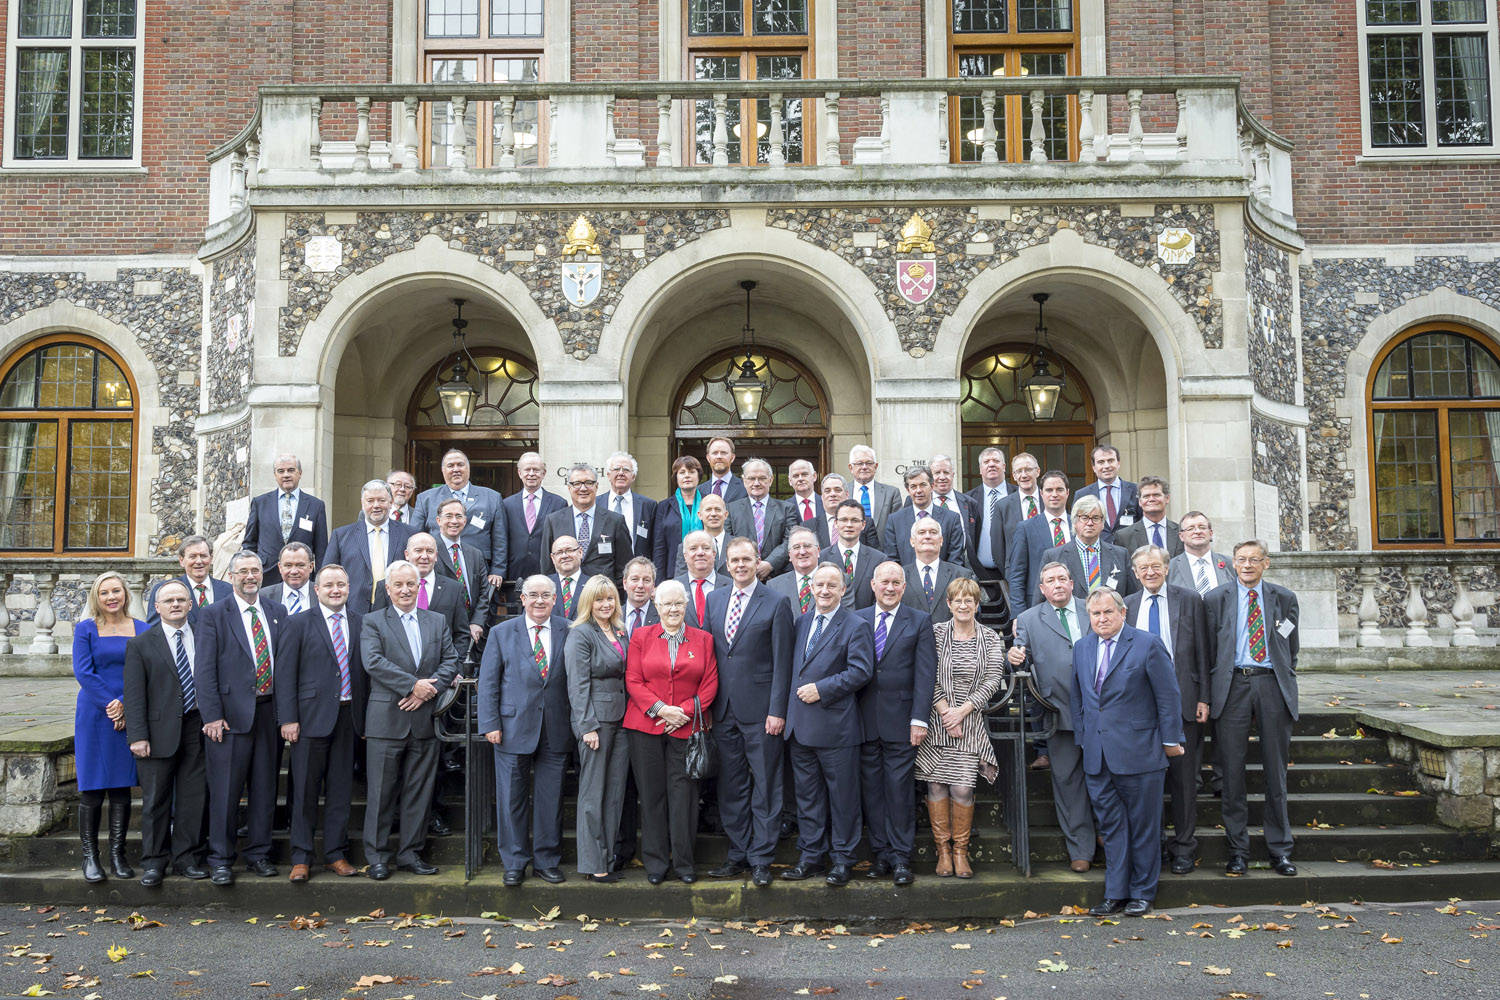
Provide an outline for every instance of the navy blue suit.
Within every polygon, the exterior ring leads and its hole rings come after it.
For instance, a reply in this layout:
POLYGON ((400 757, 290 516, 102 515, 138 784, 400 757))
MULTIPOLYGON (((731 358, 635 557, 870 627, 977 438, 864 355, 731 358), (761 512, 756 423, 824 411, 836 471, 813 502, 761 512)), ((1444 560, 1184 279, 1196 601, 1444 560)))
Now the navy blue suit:
POLYGON ((518 586, 527 577, 541 572, 541 540, 547 516, 569 505, 564 498, 542 489, 538 491, 537 511, 534 526, 528 533, 525 515, 524 490, 505 498, 503 502, 506 517, 508 558, 505 567, 504 577, 518 586))
MULTIPOLYGON (((212 600, 210 606, 233 596, 233 587, 224 581, 209 577, 207 583, 211 590, 212 600)), ((189 587, 191 598, 188 615, 188 625, 195 625, 200 610, 197 604, 197 594, 193 589, 194 583, 184 574, 170 579, 184 583, 189 587)), ((155 609, 155 604, 157 593, 163 583, 171 581, 161 581, 150 589, 146 602, 146 621, 153 626, 161 619, 155 609)))
MULTIPOLYGON (((1035 517, 1021 522, 1007 544, 1008 562, 1006 570, 1011 614, 1015 616, 1042 601, 1039 590, 1040 571, 1045 562, 1043 555, 1055 547, 1051 516, 1044 511, 1035 517)), ((1065 512, 1061 516, 1065 543, 1070 543, 1072 538, 1071 523, 1065 512)))
POLYGON ((323 564, 329 536, 324 502, 300 489, 289 537, 283 542, 281 534, 280 499, 282 491, 277 489, 252 498, 241 546, 244 550, 255 551, 261 560, 263 569, 262 587, 280 582, 278 564, 281 547, 291 542, 302 542, 310 547, 314 556, 314 568, 323 564))
POLYGON ((1101 637, 1088 632, 1073 647, 1074 684, 1072 702, 1075 739, 1080 750, 1089 793, 1106 855, 1105 898, 1154 900, 1160 872, 1164 779, 1168 764, 1163 745, 1183 743, 1180 697, 1175 669, 1163 643, 1150 634, 1127 624, 1116 634, 1108 671, 1101 683, 1096 678, 1101 637))
MULTIPOLYGON (((469 482, 465 488, 466 511, 469 518, 460 537, 461 541, 475 547, 490 567, 508 566, 508 536, 507 517, 500 494, 494 490, 469 482)), ((439 507, 447 500, 452 498, 454 491, 444 483, 423 492, 414 500, 412 522, 413 529, 430 533, 436 539, 441 537, 436 520, 439 507)))
POLYGON ((497 832, 499 850, 504 870, 524 870, 529 861, 535 869, 557 868, 561 862, 563 776, 573 742, 564 653, 569 622, 557 614, 549 618, 548 674, 544 680, 534 659, 532 621, 525 615, 510 618, 496 626, 488 637, 479 674, 479 732, 502 732, 501 743, 495 745, 497 832))
POLYGON ((808 646, 820 614, 815 607, 797 621, 789 697, 787 701, 785 735, 790 747, 798 812, 798 847, 803 865, 819 866, 827 854, 835 865, 853 866, 861 829, 859 763, 863 729, 857 696, 875 674, 873 635, 868 624, 850 609, 838 609, 810 650, 808 646), (817 685, 819 701, 804 704, 795 691, 809 682, 817 685))
MULTIPOLYGON (((886 522, 883 546, 889 556, 904 565, 915 561, 915 554, 910 542, 910 534, 917 515, 915 508, 909 505, 890 515, 886 522)), ((941 560, 968 567, 963 525, 958 514, 933 504, 929 512, 938 522, 943 532, 943 546, 940 554, 941 560)))
MULTIPOLYGON (((325 560, 318 564, 335 563, 344 567, 349 580, 348 606, 352 612, 362 615, 372 611, 376 583, 370 560, 367 522, 362 518, 351 524, 344 525, 334 530, 330 539, 325 560)), ((407 540, 415 531, 411 525, 387 519, 384 525, 387 542, 386 551, 387 555, 386 564, 403 559, 407 540)))
MULTIPOLYGON (((652 558, 654 538, 652 531, 656 514, 657 501, 632 490, 630 492, 632 500, 631 518, 628 526, 631 534, 630 557, 652 558)), ((599 504, 613 512, 614 495, 612 491, 599 493, 599 504)))
POLYGON ((1120 522, 1121 518, 1128 515, 1133 521, 1139 521, 1142 515, 1139 503, 1139 489, 1136 483, 1117 478, 1118 498, 1115 520, 1108 520, 1108 510, 1101 491, 1101 483, 1096 481, 1081 488, 1073 495, 1072 501, 1085 496, 1092 496, 1100 500, 1106 519, 1104 530, 1104 540, 1113 543, 1113 535, 1121 526, 1120 522))
POLYGON ((727 614, 736 588, 732 583, 718 587, 706 597, 706 628, 713 636, 719 687, 712 706, 713 727, 720 755, 718 794, 720 815, 730 842, 728 861, 739 864, 770 865, 775 855, 783 803, 782 740, 765 732, 767 717, 779 717, 786 710, 791 674, 795 619, 789 600, 762 584, 756 584, 742 610, 732 641, 726 635, 727 614))
MULTIPOLYGON (((936 649, 931 617, 924 612, 900 605, 887 623, 887 635, 881 654, 875 658, 875 677, 858 695, 863 741, 860 753, 862 802, 872 856, 892 864, 909 864, 914 847, 916 814, 913 787, 916 748, 909 742, 912 720, 928 721, 936 684, 936 649)), ((875 605, 854 612, 874 632, 882 610, 875 605)))
MULTIPOLYGON (((731 472, 726 476, 722 494, 722 498, 726 506, 734 501, 748 497, 748 493, 741 479, 731 472)), ((713 478, 711 472, 703 483, 697 488, 699 497, 705 496, 712 492, 713 478)))

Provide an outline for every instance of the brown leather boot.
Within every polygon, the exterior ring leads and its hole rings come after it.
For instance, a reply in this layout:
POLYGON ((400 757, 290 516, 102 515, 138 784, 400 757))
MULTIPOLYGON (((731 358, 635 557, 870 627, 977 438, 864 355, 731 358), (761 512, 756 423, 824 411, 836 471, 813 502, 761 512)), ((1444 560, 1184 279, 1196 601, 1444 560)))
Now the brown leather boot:
POLYGON ((953 870, 957 877, 967 879, 974 875, 968 859, 968 851, 975 805, 961 805, 955 801, 951 805, 951 832, 953 843, 953 870))
POLYGON ((940 877, 947 877, 954 874, 953 854, 951 849, 949 828, 951 799, 945 798, 940 800, 929 798, 927 802, 927 809, 937 853, 937 860, 935 874, 940 877))

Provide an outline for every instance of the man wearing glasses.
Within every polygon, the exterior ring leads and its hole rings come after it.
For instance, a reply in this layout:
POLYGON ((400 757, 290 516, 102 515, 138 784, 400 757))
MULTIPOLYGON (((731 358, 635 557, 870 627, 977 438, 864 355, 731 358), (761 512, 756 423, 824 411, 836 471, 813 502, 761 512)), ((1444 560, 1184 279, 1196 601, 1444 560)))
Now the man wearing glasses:
POLYGON ((633 556, 630 530, 623 517, 597 503, 597 477, 593 467, 587 463, 576 463, 568 470, 567 481, 570 502, 569 506, 548 516, 542 535, 542 573, 554 572, 551 554, 553 539, 563 536, 570 536, 576 539, 583 554, 582 569, 585 576, 604 575, 614 581, 617 587, 622 585, 626 565, 633 556))
POLYGON ((1105 541, 1103 537, 1107 514, 1097 497, 1083 496, 1075 501, 1072 510, 1073 539, 1046 551, 1042 557, 1042 564, 1057 561, 1067 566, 1072 576, 1075 596, 1085 599, 1094 591, 1103 588, 1113 589, 1124 597, 1134 593, 1141 588, 1131 569, 1128 554, 1121 548, 1105 541))

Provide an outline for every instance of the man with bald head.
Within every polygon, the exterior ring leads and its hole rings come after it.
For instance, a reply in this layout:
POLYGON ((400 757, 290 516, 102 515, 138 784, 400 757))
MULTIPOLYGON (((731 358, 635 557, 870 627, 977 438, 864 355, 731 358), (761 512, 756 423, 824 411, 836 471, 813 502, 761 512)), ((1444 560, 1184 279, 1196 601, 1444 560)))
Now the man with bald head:
MULTIPOLYGON (((725 567, 726 554, 725 547, 731 536, 728 527, 728 509, 724 501, 717 496, 710 494, 702 497, 698 513, 703 526, 701 532, 708 540, 713 547, 713 569, 721 574, 725 567)), ((684 546, 679 549, 675 570, 678 577, 689 569, 685 541, 684 546)))
POLYGON ((258 554, 264 569, 263 585, 268 587, 281 581, 278 562, 282 548, 289 542, 302 542, 310 547, 315 565, 322 565, 329 538, 325 505, 323 501, 300 489, 303 465, 294 454, 281 454, 274 461, 273 472, 277 488, 252 499, 240 548, 258 554))

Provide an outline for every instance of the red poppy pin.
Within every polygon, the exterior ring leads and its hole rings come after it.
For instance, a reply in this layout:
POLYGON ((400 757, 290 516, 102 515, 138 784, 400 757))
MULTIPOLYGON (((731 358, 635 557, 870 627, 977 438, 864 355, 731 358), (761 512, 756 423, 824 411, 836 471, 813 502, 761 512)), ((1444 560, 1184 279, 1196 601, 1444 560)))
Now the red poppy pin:
POLYGON ((1223 560, 1219 560, 1217 565, 1219 569, 1225 569, 1226 565, 1223 560))

